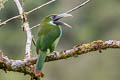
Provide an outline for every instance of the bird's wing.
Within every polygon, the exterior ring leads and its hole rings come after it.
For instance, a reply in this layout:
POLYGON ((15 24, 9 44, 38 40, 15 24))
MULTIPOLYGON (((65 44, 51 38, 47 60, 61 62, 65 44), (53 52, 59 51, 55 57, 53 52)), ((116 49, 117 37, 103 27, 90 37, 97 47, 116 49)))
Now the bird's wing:
MULTIPOLYGON (((40 49, 44 51, 48 49, 50 49, 51 46, 52 44, 53 46, 53 44, 60 35, 60 31, 57 29, 51 29, 50 31, 45 34, 42 34, 40 35, 38 40, 39 40, 40 49)), ((50 51, 51 51, 52 50, 50 50, 50 51)))
POLYGON ((58 37, 50 47, 50 52, 53 52, 57 45, 60 39, 60 37, 58 37))
POLYGON ((39 37, 36 42, 36 50, 37 54, 39 54, 40 46, 39 47, 40 42, 39 37))

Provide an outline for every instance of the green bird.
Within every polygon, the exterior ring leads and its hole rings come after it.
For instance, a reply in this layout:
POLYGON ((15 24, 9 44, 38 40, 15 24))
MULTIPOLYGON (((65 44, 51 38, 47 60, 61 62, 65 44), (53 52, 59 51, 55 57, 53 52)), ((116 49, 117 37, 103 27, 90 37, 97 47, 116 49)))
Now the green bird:
POLYGON ((40 29, 38 33, 38 37, 36 43, 36 51, 38 55, 38 58, 36 63, 35 72, 34 71, 35 75, 36 76, 40 76, 42 72, 41 71, 43 67, 44 62, 46 58, 46 55, 52 52, 53 52, 57 45, 62 34, 62 31, 61 26, 67 26, 71 28, 71 26, 63 22, 59 21, 58 20, 64 17, 68 17, 73 15, 65 13, 64 13, 60 14, 57 14, 59 15, 55 14, 49 15, 42 20, 40 24, 40 29))

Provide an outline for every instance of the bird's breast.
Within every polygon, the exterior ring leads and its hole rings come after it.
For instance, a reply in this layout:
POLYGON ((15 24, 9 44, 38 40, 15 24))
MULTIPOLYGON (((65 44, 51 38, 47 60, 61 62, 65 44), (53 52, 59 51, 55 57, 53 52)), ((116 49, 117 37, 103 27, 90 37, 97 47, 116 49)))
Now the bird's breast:
POLYGON ((62 34, 62 30, 61 26, 58 26, 59 30, 60 37, 62 34))

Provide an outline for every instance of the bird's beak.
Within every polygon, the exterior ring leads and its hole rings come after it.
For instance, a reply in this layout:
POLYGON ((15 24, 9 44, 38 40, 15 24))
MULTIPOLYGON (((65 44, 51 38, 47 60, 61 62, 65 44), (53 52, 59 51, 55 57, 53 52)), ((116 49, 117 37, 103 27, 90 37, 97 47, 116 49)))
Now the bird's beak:
MULTIPOLYGON (((67 17, 71 17, 72 15, 71 14, 63 13, 62 14, 58 14, 55 18, 54 21, 57 21, 62 18, 67 17)), ((58 24, 64 26, 68 26, 66 27, 72 28, 72 26, 71 26, 66 23, 59 21, 58 24)))
POLYGON ((65 17, 69 17, 73 15, 65 13, 64 13, 60 14, 58 14, 55 18, 54 20, 56 21, 60 19, 65 17))

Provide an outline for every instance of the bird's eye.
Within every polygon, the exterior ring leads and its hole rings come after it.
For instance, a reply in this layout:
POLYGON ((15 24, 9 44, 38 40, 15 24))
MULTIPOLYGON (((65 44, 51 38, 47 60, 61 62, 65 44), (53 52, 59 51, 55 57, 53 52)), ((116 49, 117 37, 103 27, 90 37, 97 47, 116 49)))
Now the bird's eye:
POLYGON ((53 16, 53 18, 54 20, 56 16, 53 16))

